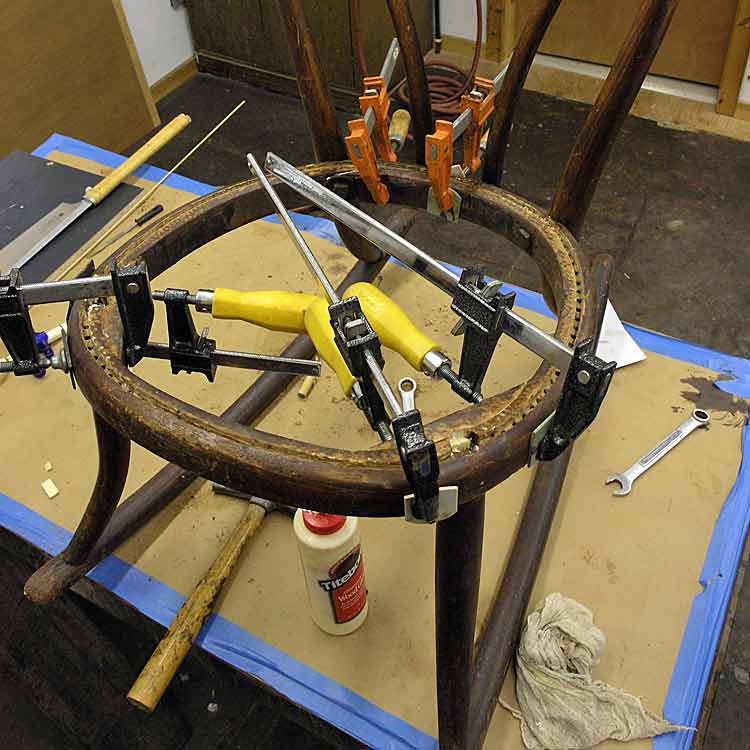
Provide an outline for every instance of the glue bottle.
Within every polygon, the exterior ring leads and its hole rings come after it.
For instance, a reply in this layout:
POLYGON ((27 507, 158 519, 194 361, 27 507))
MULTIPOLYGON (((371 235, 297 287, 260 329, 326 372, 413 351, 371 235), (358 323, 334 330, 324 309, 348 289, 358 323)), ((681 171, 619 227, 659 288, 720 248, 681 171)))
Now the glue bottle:
POLYGON ((368 611, 368 604, 358 524, 358 518, 327 514, 298 509, 294 518, 294 529, 298 544, 300 558, 306 582, 312 618, 321 629, 333 635, 346 635, 358 629, 365 621, 368 611))

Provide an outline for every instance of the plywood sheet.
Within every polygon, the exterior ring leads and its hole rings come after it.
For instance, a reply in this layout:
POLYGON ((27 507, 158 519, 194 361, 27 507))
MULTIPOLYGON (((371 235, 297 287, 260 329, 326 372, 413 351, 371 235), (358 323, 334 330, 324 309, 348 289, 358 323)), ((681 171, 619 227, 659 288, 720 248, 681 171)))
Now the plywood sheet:
MULTIPOLYGON (((589 605, 609 642, 596 676, 643 697, 650 708, 661 709, 712 528, 737 472, 740 442, 739 421, 729 413, 715 410, 710 431, 697 433, 640 479, 630 497, 616 501, 602 483, 608 474, 622 470, 670 431, 692 408, 693 383, 708 382, 714 373, 653 354, 647 361, 618 372, 597 422, 578 442, 533 599, 557 590, 589 605)), ((309 618, 291 525, 286 517, 270 516, 249 545, 219 603, 218 613, 265 641, 435 737, 437 730, 434 682, 433 529, 385 519, 362 519, 371 613, 364 627, 349 637, 337 638, 321 633, 309 618)), ((16 469, 4 474, 1 490, 67 529, 75 529, 96 472, 95 445, 88 406, 57 372, 40 381, 7 377, 0 386, 3 420, 0 463, 16 469), (51 476, 61 493, 48 500, 39 483, 51 476), (51 474, 44 471, 46 460, 54 464, 51 474)), ((244 501, 213 495, 205 484, 197 484, 118 551, 118 556, 187 596, 244 513, 244 501)), ((232 286, 250 289, 315 290, 308 275, 281 227, 261 221, 214 241, 157 279, 154 286, 232 286)), ((357 449, 372 444, 374 437, 359 413, 341 395, 330 373, 326 371, 305 403, 292 390, 260 424, 263 429, 314 442, 357 449)), ((524 469, 488 495, 479 617, 484 617, 508 552, 531 473, 524 469)), ((165 362, 144 362, 137 367, 138 375, 211 412, 219 413, 251 382, 253 374, 221 369, 213 386, 197 376, 170 376, 165 362)), ((424 281, 394 265, 382 272, 381 286, 455 355, 457 342, 447 335, 446 299, 424 281)), ((211 333, 222 347, 277 353, 290 337, 229 321, 212 321, 211 333)), ((492 364, 485 391, 490 393, 523 380, 536 365, 533 355, 505 340, 492 364)), ((428 420, 455 408, 456 402, 448 389, 419 377, 417 402, 428 420)), ((496 710, 486 748, 521 748, 518 725, 500 708, 496 710)), ((336 283, 351 263, 342 250, 311 236, 308 241, 336 283)), ((134 490, 163 462, 137 447, 126 492, 134 490)), ((51 325, 64 313, 62 307, 34 311, 38 328, 51 325)), ((404 363, 390 355, 386 371, 392 380, 408 373, 404 363)), ((168 189, 158 195, 167 210, 188 197, 168 189)), ((529 318, 549 331, 551 321, 527 312, 529 318)), ((153 338, 166 336, 161 316, 153 338)), ((634 750, 646 750, 651 742, 631 743, 634 750)), ((94 165, 75 159, 77 167, 92 169, 94 165)), ((505 695, 512 700, 512 686, 508 682, 505 695)))
POLYGON ((17 149, 30 151, 54 132, 62 133, 120 153, 160 123, 138 59, 118 0, 31 0, 4 0, 0 17, 2 76, 0 80, 0 100, 3 104, 3 114, 0 126, 0 158, 17 149))
MULTIPOLYGON (((651 68, 651 73, 718 86, 733 24, 736 4, 735 0, 681 0, 659 51, 651 68)), ((541 44, 540 52, 585 61, 610 65, 626 36, 640 4, 640 0, 624 0, 614 3, 609 0, 563 0, 541 44)), ((519 31, 536 0, 518 0, 519 12, 519 31)))

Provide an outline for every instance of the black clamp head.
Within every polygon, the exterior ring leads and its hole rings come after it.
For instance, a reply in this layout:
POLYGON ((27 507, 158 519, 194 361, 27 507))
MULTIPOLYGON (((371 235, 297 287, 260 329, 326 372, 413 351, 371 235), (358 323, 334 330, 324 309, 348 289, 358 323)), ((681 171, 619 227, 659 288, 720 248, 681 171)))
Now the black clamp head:
POLYGON ((214 360, 215 340, 207 338, 207 328, 198 336, 188 305, 188 290, 168 289, 164 291, 169 337, 169 349, 171 369, 174 375, 182 371, 203 373, 213 383, 217 366, 214 360))
POLYGON ((10 274, 0 276, 0 336, 8 351, 13 363, 13 374, 18 375, 27 375, 41 372, 42 368, 38 360, 38 351, 35 335, 29 314, 28 308, 23 299, 22 292, 22 278, 18 269, 11 269, 10 274))
POLYGON ((438 518, 440 489, 438 485, 439 473, 439 465, 436 448, 434 442, 426 438, 420 414, 418 410, 411 410, 394 418, 392 425, 395 441, 403 469, 414 495, 411 510, 415 521, 429 523, 434 523, 438 518))
POLYGON ((114 262, 111 267, 112 284, 123 328, 123 356, 127 365, 132 366, 138 363, 144 356, 154 318, 154 308, 146 264, 142 262, 132 266, 120 267, 114 262))
POLYGON ((546 461, 555 459, 593 422, 609 387, 617 362, 607 362, 594 355, 594 339, 587 339, 576 347, 571 363, 567 372, 560 401, 551 421, 549 428, 539 444, 537 451, 537 460, 546 461))
POLYGON ((385 365, 379 339, 362 312, 359 301, 355 296, 340 301, 329 306, 329 314, 335 342, 349 370, 359 383, 363 394, 357 403, 364 413, 371 427, 385 439, 389 439, 388 418, 383 401, 373 382, 371 371, 366 361, 365 352, 369 352, 381 369, 385 365))
POLYGON ((466 383, 473 392, 480 393, 482 384, 496 346, 502 333, 502 321, 506 309, 512 308, 515 300, 515 293, 502 294, 496 291, 488 298, 483 292, 490 282, 485 282, 483 272, 476 268, 468 268, 463 271, 450 308, 464 321, 464 339, 459 370, 459 378, 466 383))

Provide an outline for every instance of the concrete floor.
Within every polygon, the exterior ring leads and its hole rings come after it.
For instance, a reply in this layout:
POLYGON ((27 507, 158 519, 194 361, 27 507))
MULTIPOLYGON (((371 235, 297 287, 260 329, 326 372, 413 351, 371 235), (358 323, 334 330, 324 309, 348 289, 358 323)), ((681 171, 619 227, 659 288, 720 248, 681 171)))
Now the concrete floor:
MULTIPOLYGON (((614 148, 593 203, 582 241, 586 247, 611 252, 618 264, 610 298, 624 320, 740 356, 748 356, 750 340, 745 314, 750 302, 747 198, 750 146, 712 135, 666 129, 645 119, 629 118, 614 148)), ((249 178, 244 153, 252 150, 259 158, 271 149, 296 165, 314 161, 301 102, 234 82, 199 75, 159 103, 163 122, 180 112, 189 112, 194 122, 151 161, 168 169, 241 98, 249 101, 233 120, 181 168, 180 173, 217 186, 249 178)), ((588 107, 528 92, 523 95, 509 150, 504 187, 548 207, 569 150, 588 107)), ((750 697, 750 604, 747 586, 737 585, 735 614, 728 626, 725 653, 718 663, 710 713, 699 739, 706 750, 749 748, 750 722, 746 708, 750 697)), ((466 226, 466 246, 471 248, 471 259, 484 263, 490 272, 507 281, 533 288, 539 283, 535 266, 489 233, 466 226)), ((470 259, 451 245, 449 227, 427 217, 417 223, 409 239, 446 260, 461 262, 470 259)), ((305 743, 297 726, 283 718, 263 736, 262 747, 327 747, 311 735, 305 743)), ((41 719, 37 741, 23 741, 29 731, 19 719, 11 724, 0 720, 0 737, 12 738, 17 746, 46 748, 54 745, 54 730, 41 719)), ((0 692, 0 717, 10 716, 25 696, 4 703, 0 692)), ((256 748, 251 732, 247 732, 231 747, 256 748)), ((715 388, 705 395, 718 402, 723 398, 715 388)), ((204 747, 213 746, 209 733, 203 735, 204 747)), ((33 704, 22 715, 35 716, 33 704)), ((0 682, 8 682, 0 671, 0 682)))

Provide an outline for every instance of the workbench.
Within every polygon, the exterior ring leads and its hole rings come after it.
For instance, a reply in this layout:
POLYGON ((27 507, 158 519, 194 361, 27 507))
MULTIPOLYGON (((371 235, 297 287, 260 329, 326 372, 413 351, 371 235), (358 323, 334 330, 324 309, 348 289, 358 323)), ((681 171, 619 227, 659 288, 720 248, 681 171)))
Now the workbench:
MULTIPOLYGON (((750 517, 750 434, 740 397, 750 397, 750 362, 630 326, 627 330, 648 354, 647 360, 618 371, 597 420, 578 442, 531 602, 557 591, 588 605, 609 641, 595 677, 643 697, 645 704, 678 725, 696 726, 750 517), (627 467, 672 430, 697 405, 711 412, 713 422, 639 479, 629 497, 615 499, 603 479, 627 467)), ((289 519, 273 513, 252 540, 198 640, 198 646, 367 745, 378 748, 434 748, 436 732, 433 578, 434 529, 394 519, 362 519, 364 560, 370 600, 369 619, 358 632, 341 639, 321 633, 308 616, 305 589, 289 519)), ((60 551, 78 522, 95 475, 95 443, 88 404, 58 372, 41 379, 4 377, 1 386, 4 439, 0 443, 0 461, 7 467, 0 488, 0 526, 50 555, 60 551), (61 493, 49 500, 39 485, 51 476, 61 493)), ((244 513, 244 501, 213 494, 208 484, 199 482, 88 576, 152 620, 167 626, 244 513)), ((315 285, 280 225, 265 219, 214 240, 159 277, 155 287, 270 289, 315 292, 315 285)), ((344 397, 326 368, 305 402, 291 389, 256 427, 327 446, 367 447, 375 438, 361 415, 344 397)), ((500 576, 531 475, 522 470, 488 494, 479 611, 481 624, 500 576)), ((459 342, 447 334, 454 320, 444 297, 417 276, 391 262, 376 282, 457 360, 459 342)), ((245 371, 220 370, 213 385, 196 375, 172 376, 165 362, 142 361, 134 372, 176 397, 218 414, 256 377, 245 371)), ((276 354, 292 339, 290 335, 267 332, 239 322, 212 321, 211 334, 221 348, 276 354)), ((122 158, 68 138, 54 136, 34 154, 103 175, 122 158)), ((308 240, 334 284, 340 281, 349 265, 330 221, 297 216, 308 240)), ((503 338, 486 380, 485 392, 494 393, 529 376, 536 361, 532 354, 503 338)), ((418 376, 417 404, 427 422, 456 408, 448 387, 418 376)), ((167 211, 213 188, 174 175, 156 197, 167 211)), ((497 708, 485 747, 521 748, 518 724, 507 711, 497 708)), ((553 320, 539 294, 515 287, 518 309, 534 323, 551 332, 553 320)), ((161 467, 162 460, 135 445, 125 497, 161 467)), ((36 330, 49 328, 64 317, 65 305, 51 305, 32 313, 36 330)), ((673 733, 653 741, 658 750, 690 747, 691 733, 673 733)), ((405 362, 386 354, 390 382, 410 373, 405 362)), ((142 168, 131 182, 140 188, 164 174, 155 168, 142 168)), ((158 307, 154 338, 165 340, 165 323, 158 307)), ((502 698, 514 704, 512 677, 507 679, 502 698)), ((638 750, 652 746, 651 740, 631 743, 638 750)))

